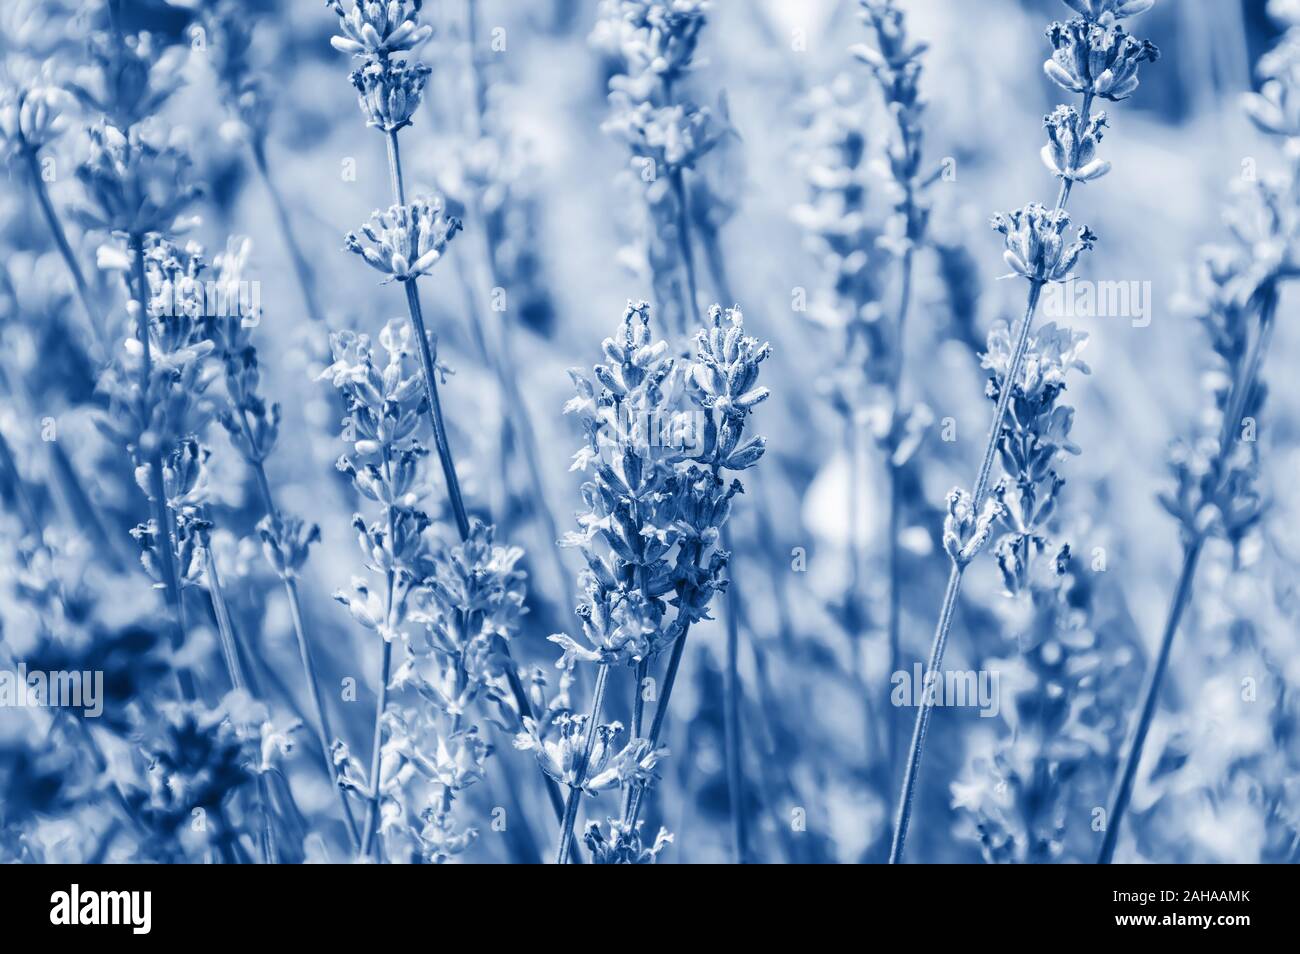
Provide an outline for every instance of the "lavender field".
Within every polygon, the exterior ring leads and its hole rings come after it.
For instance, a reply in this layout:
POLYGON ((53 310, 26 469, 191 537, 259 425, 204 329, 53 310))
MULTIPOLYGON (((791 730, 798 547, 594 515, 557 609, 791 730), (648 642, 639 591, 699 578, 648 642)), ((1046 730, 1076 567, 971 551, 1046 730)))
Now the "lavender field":
POLYGON ((1300 861, 1300 328, 1293 320, 1300 269, 1300 1, 1271 0, 8 0, 0 5, 0 798, 0 861, 20 863, 1288 863, 1300 861))

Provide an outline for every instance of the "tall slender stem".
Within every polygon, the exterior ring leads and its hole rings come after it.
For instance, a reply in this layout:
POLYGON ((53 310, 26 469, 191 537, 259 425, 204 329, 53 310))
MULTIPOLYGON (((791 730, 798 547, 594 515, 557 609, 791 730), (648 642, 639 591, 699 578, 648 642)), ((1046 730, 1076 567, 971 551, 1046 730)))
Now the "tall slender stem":
MULTIPOLYGON (((1001 390, 986 444, 984 455, 972 495, 974 512, 978 514, 987 491, 998 440, 1013 391, 1009 383, 1017 380, 1027 347, 1034 316, 1043 285, 1042 281, 1033 279, 1012 360, 1005 379, 1008 383, 1001 390)), ((916 717, 899 800, 889 859, 890 863, 901 863, 909 826, 925 741, 933 707, 924 693, 916 717)), ((944 595, 926 672, 937 673, 941 665, 966 564, 954 561, 944 595)))
MULTIPOLYGON (((1113 859, 1124 817, 1127 811, 1146 739, 1155 710, 1174 640, 1183 615, 1190 600, 1199 558, 1205 539, 1203 535, 1197 534, 1185 541, 1182 567, 1166 621, 1156 659, 1147 677, 1137 718, 1106 819, 1106 829, 1098 859, 1098 864, 1110 864, 1113 859)), ((1214 485, 1218 487, 1224 476, 1223 472, 1237 439, 1235 435, 1251 393, 1255 390, 1271 333, 1278 297, 1278 289, 1271 285, 1263 289, 1258 328, 1229 395, 1221 428, 1219 448, 1211 464, 1214 485)))
MULTIPOLYGON (((339 784, 338 771, 331 754, 333 732, 319 687, 319 678, 310 644, 306 636, 297 585, 293 577, 283 576, 282 583, 290 610, 293 629, 302 667, 310 698, 317 717, 318 742, 330 781, 338 796, 350 842, 354 851, 360 849, 360 838, 347 793, 339 784)), ((246 413, 241 408, 238 420, 250 453, 247 459, 255 475, 265 514, 273 521, 278 521, 280 517, 262 459, 252 450, 255 446, 251 426, 246 413)))
MULTIPOLYGON (((891 425, 888 446, 889 455, 885 463, 889 489, 889 508, 887 552, 888 582, 887 628, 889 661, 886 679, 886 696, 894 673, 899 671, 901 663, 901 579, 899 538, 902 517, 901 468, 894 458, 902 420, 901 408, 903 375, 905 366, 905 330, 910 306, 914 267, 914 247, 909 244, 901 260, 900 294, 890 387, 892 396, 891 425)), ((897 770, 898 748, 897 714, 887 707, 886 730, 890 780, 897 770)), ((914 199, 909 183, 906 208, 910 209, 914 199)))
MULTIPOLYGON (((648 739, 651 752, 657 748, 680 665, 689 628, 689 623, 683 623, 679 626, 681 631, 673 643, 663 681, 663 689, 657 704, 648 739)), ((630 807, 625 813, 625 828, 629 829, 636 824, 644 798, 645 787, 638 787, 631 801, 630 807)))
MULTIPOLYGON (((223 653, 232 687, 236 690, 247 691, 248 687, 241 664, 237 641, 214 556, 205 540, 203 548, 204 568, 223 653)), ((270 791, 264 775, 259 766, 255 773, 258 811, 263 823, 259 843, 263 863, 277 864, 279 856, 271 807, 270 791)), ((244 726, 251 734, 255 731, 253 726, 244 726)))
MULTIPOLYGON (((743 767, 742 761, 743 747, 739 712, 741 692, 738 669, 739 623, 739 599, 733 585, 728 585, 726 595, 726 660, 724 684, 724 740, 733 847, 736 863, 747 864, 746 826, 743 767)), ((721 542, 724 549, 732 553, 729 528, 724 523, 721 542)))
POLYGON ((680 254, 687 281, 686 294, 687 300, 682 316, 682 324, 681 333, 685 334, 688 329, 687 321, 699 326, 700 321, 695 264, 689 226, 689 212, 688 199, 682 170, 678 168, 669 173, 676 202, 677 212, 677 235, 680 254))
MULTIPOLYGON (((438 394, 435 357, 431 350, 419 300, 417 281, 412 279, 404 283, 410 316, 419 347, 418 353, 429 404, 429 412, 437 449, 447 488, 448 497, 460 537, 463 541, 469 537, 470 526, 446 432, 438 394)), ((399 204, 406 204, 397 132, 393 131, 387 137, 390 172, 394 194, 399 204)), ((505 668, 509 685, 521 718, 535 718, 530 699, 511 659, 505 668)), ((556 781, 543 773, 544 783, 558 819, 562 819, 565 801, 556 781)))
POLYGON ((422 313, 416 280, 412 279, 402 283, 405 290, 423 376, 429 408, 429 417, 454 519, 461 539, 467 539, 470 531, 470 525, 447 435, 438 389, 435 356, 430 344, 422 313))
POLYGON ((560 837, 557 859, 557 864, 568 864, 573 842, 575 823, 585 777, 594 745, 598 721, 602 710, 609 672, 608 664, 601 664, 596 677, 591 712, 585 727, 586 732, 583 750, 574 768, 574 781, 570 784, 560 837))
POLYGON ((94 340, 101 350, 107 351, 107 334, 103 316, 90 293, 86 278, 67 237, 66 232, 54 208, 41 174, 36 150, 25 146, 22 151, 25 159, 32 189, 52 237, 71 277, 80 302, 86 314, 94 340))
POLYGON ((309 318, 314 322, 323 322, 324 317, 315 292, 313 273, 295 235, 288 208, 281 193, 270 172, 266 154, 265 140, 257 140, 251 146, 255 167, 271 200, 279 232, 288 252, 295 275, 309 318))
MULTIPOLYGON (((368 780, 371 790, 371 797, 367 812, 361 849, 362 858, 369 854, 377 825, 381 798, 381 782, 383 717, 387 707, 389 678, 392 654, 392 643, 385 638, 383 645, 379 683, 377 697, 374 723, 370 772, 368 780)), ((376 844, 376 861, 382 853, 382 849, 376 844)))
POLYGON ((1183 614, 1189 602, 1203 540, 1199 537, 1185 543, 1182 567, 1165 625, 1156 659, 1146 679, 1138 719, 1127 747, 1125 760, 1106 820, 1106 828, 1098 860, 1098 864, 1108 864, 1112 862, 1120 831, 1122 819, 1127 809, 1145 741, 1154 713, 1160 688, 1169 659, 1173 641, 1183 614))

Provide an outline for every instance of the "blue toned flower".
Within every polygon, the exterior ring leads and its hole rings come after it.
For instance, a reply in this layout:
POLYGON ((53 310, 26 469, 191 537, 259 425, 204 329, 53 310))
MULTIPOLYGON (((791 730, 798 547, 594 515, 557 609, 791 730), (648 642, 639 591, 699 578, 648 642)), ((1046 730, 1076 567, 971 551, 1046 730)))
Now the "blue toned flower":
POLYGON ((200 193, 191 176, 191 162, 185 154, 171 147, 158 145, 135 129, 125 135, 114 126, 101 122, 88 129, 90 140, 90 156, 75 172, 85 189, 85 202, 73 211, 84 227, 136 237, 173 231, 178 216, 200 193))
POLYGON ((1144 13, 1154 5, 1155 0, 1063 0, 1066 4, 1076 11, 1079 15, 1092 22, 1107 22, 1138 15, 1144 13))
MULTIPOLYGON (((1037 404, 1049 404, 1065 386, 1065 377, 1070 370, 1089 375, 1090 369, 1080 356, 1088 341, 1088 335, 1049 322, 1031 333, 1018 376, 1014 384, 1015 393, 1037 404)), ((990 330, 985 354, 981 356, 981 366, 993 372, 994 394, 1004 385, 1014 351, 1010 325, 1005 322, 996 322, 990 330)))
POLYGON ((1083 251, 1091 249, 1097 237, 1085 226, 1079 230, 1075 241, 1066 245, 1065 234, 1071 222, 1069 214, 1061 209, 1049 210, 1036 202, 1009 213, 994 215, 991 223, 993 228, 1005 236, 1004 259, 1016 274, 1036 282, 1062 282, 1069 276, 1083 251))
POLYGON ((673 835, 661 827, 652 845, 646 847, 641 836, 642 821, 630 827, 619 819, 608 819, 609 834, 605 834, 599 822, 594 821, 588 822, 583 839, 592 856, 592 862, 596 864, 653 864, 662 850, 674 840, 673 835))
POLYGON ((1104 176, 1111 168, 1111 162, 1094 157, 1107 123, 1105 112, 1093 114, 1084 124, 1075 108, 1062 105, 1043 119, 1049 138, 1041 153, 1045 165, 1059 178, 1082 182, 1090 181, 1104 176))
POLYGON ((597 46, 621 57, 627 65, 626 75, 619 85, 639 100, 649 99, 655 86, 675 83, 691 68, 700 32, 706 24, 711 0, 602 0, 592 41, 597 46))
POLYGON ((338 17, 342 33, 331 37, 330 43, 336 50, 356 56, 368 56, 384 58, 392 54, 412 49, 430 37, 433 31, 432 26, 419 24, 419 15, 423 0, 351 0, 350 7, 342 0, 326 0, 326 6, 333 10, 338 17))
POLYGON ((63 133, 67 125, 64 111, 70 103, 66 93, 55 86, 35 85, 29 87, 4 90, 0 97, 0 158, 10 158, 24 151, 36 152, 55 140, 63 133))
POLYGON ((947 496, 947 514, 944 521, 943 545, 950 558, 960 567, 968 563, 985 547, 992 532, 995 520, 1001 515, 1003 509, 1001 504, 991 497, 985 500, 979 513, 975 512, 974 501, 970 493, 960 488, 954 488, 947 496))
POLYGON ((525 717, 523 730, 514 739, 515 748, 525 751, 533 751, 543 772, 558 782, 572 787, 582 784, 605 771, 620 749, 618 744, 624 728, 620 722, 597 725, 586 765, 587 770, 583 779, 578 779, 578 767, 588 743, 587 736, 590 719, 584 715, 577 715, 562 710, 546 714, 540 723, 525 717))
MULTIPOLYGON (((1012 385, 1008 412, 998 436, 998 452, 1005 474, 992 493, 1003 509, 999 519, 1006 531, 994 548, 1007 594, 1016 595, 1029 589, 1036 556, 1052 548, 1047 533, 1065 481, 1056 470, 1057 461, 1065 454, 1079 454, 1079 449, 1070 439, 1075 409, 1060 402, 1068 372, 1090 373, 1087 365, 1078 358, 1088 336, 1049 323, 1032 333, 1024 354, 1018 378, 1012 385)), ((1003 322, 990 329, 988 349, 981 364, 992 371, 987 392, 991 400, 997 401, 1008 384, 1007 377, 1012 348, 1010 328, 1003 322)), ((1059 555, 1048 573, 1057 572, 1063 560, 1059 555)), ((1068 556, 1068 545, 1062 551, 1068 556)))
POLYGON ((1150 41, 1138 39, 1128 34, 1118 24, 1104 26, 1081 19, 1053 23, 1046 33, 1055 51, 1043 66, 1047 75, 1061 87, 1074 92, 1089 94, 1113 101, 1123 100, 1131 96, 1139 84, 1138 71, 1142 62, 1155 62, 1160 52, 1150 41))
POLYGON ((278 513, 265 516, 257 523, 257 532, 262 541, 263 551, 273 570, 283 579, 290 579, 298 576, 308 557, 310 545, 320 541, 320 527, 316 524, 306 524, 301 518, 278 513))
POLYGON ((159 43, 157 37, 149 32, 120 36, 107 32, 91 33, 89 47, 90 64, 75 71, 75 79, 65 86, 89 111, 101 114, 118 129, 127 130, 155 114, 182 84, 181 74, 187 53, 185 47, 168 47, 159 43))
POLYGON ((431 72, 430 68, 422 64, 411 65, 392 61, 370 62, 351 72, 350 78, 359 95, 359 104, 369 126, 375 127, 386 133, 392 133, 412 124, 412 118, 421 104, 424 87, 431 72))
POLYGON ((676 542, 678 464, 686 460, 699 428, 684 402, 684 373, 665 342, 651 338, 649 305, 629 302, 617 334, 602 343, 606 360, 593 368, 594 383, 578 372, 571 372, 578 394, 564 410, 579 417, 586 444, 575 457, 575 466, 591 474, 580 490, 587 508, 578 515, 579 531, 567 533, 560 545, 579 547, 588 563, 579 580, 586 597, 578 610, 587 647, 563 633, 550 638, 564 649, 562 661, 574 659, 604 663, 631 662, 649 657, 670 639, 663 623, 671 586, 668 556, 676 542))
POLYGON ((345 242, 346 249, 362 256, 368 264, 391 277, 385 281, 408 281, 430 272, 445 252, 447 244, 462 227, 459 218, 445 216, 442 199, 435 196, 421 196, 406 205, 394 205, 384 212, 374 211, 370 220, 361 227, 361 236, 354 232, 347 234, 345 242))
MULTIPOLYGON (((731 132, 730 126, 712 110, 689 103, 656 106, 649 102, 635 102, 619 91, 615 91, 610 98, 615 113, 602 126, 602 131, 624 141, 634 157, 653 162, 655 178, 670 176, 677 170, 691 168, 731 132)), ((647 170, 639 168, 638 172, 648 177, 647 170)))

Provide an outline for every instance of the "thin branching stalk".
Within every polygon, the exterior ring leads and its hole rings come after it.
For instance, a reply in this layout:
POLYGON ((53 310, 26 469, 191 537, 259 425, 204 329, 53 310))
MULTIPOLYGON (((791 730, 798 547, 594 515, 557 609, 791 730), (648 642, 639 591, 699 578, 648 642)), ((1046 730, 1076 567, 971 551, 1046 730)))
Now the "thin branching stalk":
MULTIPOLYGON (((905 769, 889 857, 889 863, 901 863, 912 811, 917 779, 933 707, 924 695, 918 708, 905 769)), ((942 662, 966 565, 954 560, 944 594, 926 671, 930 673, 938 672, 942 662)), ((991 426, 978 478, 973 491, 974 511, 978 513, 986 495, 998 439, 1011 397, 1013 389, 1009 384, 1002 388, 991 426)), ((1043 285, 1042 281, 1031 281, 1028 300, 1006 381, 1011 382, 1018 378, 1030 335, 1034 315, 1043 285)))

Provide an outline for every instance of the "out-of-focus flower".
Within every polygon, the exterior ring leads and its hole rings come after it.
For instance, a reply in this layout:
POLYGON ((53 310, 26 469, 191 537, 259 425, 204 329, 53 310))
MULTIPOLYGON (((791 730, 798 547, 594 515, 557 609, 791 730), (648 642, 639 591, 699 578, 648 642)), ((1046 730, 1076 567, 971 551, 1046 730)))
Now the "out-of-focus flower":
POLYGON ((89 48, 90 64, 77 70, 67 88, 87 109, 104 115, 111 124, 121 130, 127 130, 156 113, 181 85, 181 72, 188 51, 183 47, 160 47, 155 36, 147 32, 122 36, 107 32, 91 33, 89 48))
POLYGON ((25 151, 35 153, 59 137, 68 127, 64 111, 70 103, 67 94, 57 87, 36 85, 28 88, 7 89, 0 93, 0 158, 10 159, 25 151))
POLYGON ((1106 22, 1138 15, 1147 11, 1154 5, 1155 0, 1063 0, 1082 17, 1094 22, 1106 22))
POLYGON ((178 216, 200 193, 192 178, 190 159, 177 149, 158 145, 135 129, 124 135, 117 127, 101 122, 89 128, 90 156, 77 170, 77 176, 85 188, 85 202, 72 211, 85 228, 105 230, 135 238, 172 231, 178 216))

